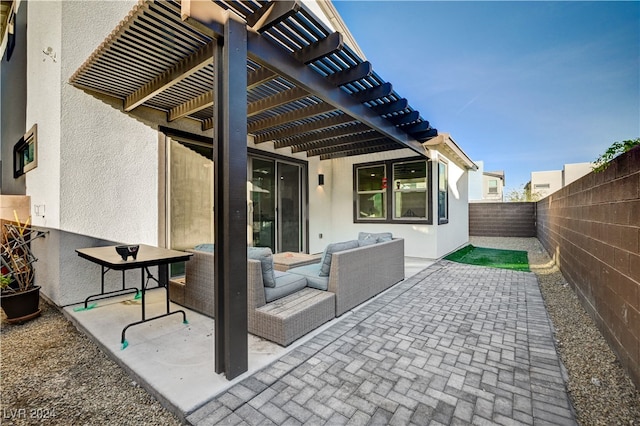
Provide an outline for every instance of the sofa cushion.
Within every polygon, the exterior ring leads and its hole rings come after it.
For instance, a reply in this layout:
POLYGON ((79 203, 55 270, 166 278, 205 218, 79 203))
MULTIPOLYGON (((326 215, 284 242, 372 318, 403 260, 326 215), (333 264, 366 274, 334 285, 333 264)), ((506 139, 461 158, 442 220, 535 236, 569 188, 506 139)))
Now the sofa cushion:
POLYGON ((358 236, 358 240, 367 240, 374 239, 377 243, 382 242, 390 241, 393 239, 392 234, 391 232, 375 233, 359 232, 358 236))
POLYGON ((276 271, 274 272, 275 279, 275 285, 272 287, 265 287, 265 299, 267 303, 292 294, 306 287, 307 286, 307 282, 306 278, 300 275, 292 274, 284 272, 276 271))
POLYGON ((324 252, 322 259, 320 263, 321 267, 320 272, 320 276, 328 277, 330 272, 332 254, 336 252, 342 251, 359 247, 358 240, 350 240, 350 241, 328 244, 324 252))
POLYGON ((214 244, 208 244, 199 244, 194 247, 194 250, 199 251, 207 252, 212 253, 214 252, 214 244))
POLYGON ((276 282, 274 272, 272 253, 271 249, 267 247, 247 247, 247 255, 249 259, 259 260, 261 263, 261 267, 263 279, 263 283, 265 287, 275 288, 276 282))
POLYGON ((307 265, 290 269, 286 272, 303 276, 307 279, 307 286, 313 288, 326 291, 328 288, 329 279, 328 276, 320 276, 321 263, 317 263, 315 264, 307 265))

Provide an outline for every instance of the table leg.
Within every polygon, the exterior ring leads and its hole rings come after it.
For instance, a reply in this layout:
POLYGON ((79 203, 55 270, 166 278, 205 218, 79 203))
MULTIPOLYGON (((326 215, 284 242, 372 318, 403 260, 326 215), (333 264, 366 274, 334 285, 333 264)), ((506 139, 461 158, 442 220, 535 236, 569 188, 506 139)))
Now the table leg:
POLYGON ((99 300, 108 298, 117 293, 120 294, 125 294, 134 293, 138 294, 139 290, 135 287, 131 288, 126 288, 125 279, 125 270, 122 271, 122 289, 113 291, 105 292, 105 275, 110 269, 104 266, 101 266, 101 293, 88 296, 84 302, 84 309, 89 309, 88 304, 89 300, 99 300))
MULTIPOLYGON (((164 286, 166 293, 166 313, 147 319, 145 311, 145 272, 146 268, 142 267, 141 270, 142 314, 142 320, 137 322, 132 323, 123 328, 121 335, 121 339, 122 349, 125 349, 128 345, 126 338, 126 332, 128 328, 139 324, 171 315, 180 313, 183 317, 183 323, 188 324, 185 310, 170 311, 169 285, 167 281, 164 286)), ((160 273, 160 278, 159 285, 163 287, 162 277, 168 277, 168 264, 159 265, 160 273)), ((146 272, 149 276, 151 275, 147 270, 146 272)))

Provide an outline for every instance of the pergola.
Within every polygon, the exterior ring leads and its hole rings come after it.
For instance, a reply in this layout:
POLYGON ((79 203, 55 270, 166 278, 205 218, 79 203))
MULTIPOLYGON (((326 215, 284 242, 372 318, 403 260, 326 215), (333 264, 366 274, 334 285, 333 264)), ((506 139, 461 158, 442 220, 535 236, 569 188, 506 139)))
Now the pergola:
POLYGON ((69 83, 88 92, 98 92, 121 100, 125 113, 144 106, 163 111, 168 122, 179 120, 198 120, 203 131, 213 129, 214 160, 216 164, 214 229, 215 233, 215 371, 231 379, 247 371, 246 214, 247 136, 252 135, 255 143, 273 143, 276 148, 290 147, 292 151, 327 159, 407 148, 424 157, 428 155, 423 143, 438 135, 437 131, 375 72, 370 64, 345 45, 340 33, 332 31, 299 1, 273 1, 147 0, 139 3, 73 75, 69 83))

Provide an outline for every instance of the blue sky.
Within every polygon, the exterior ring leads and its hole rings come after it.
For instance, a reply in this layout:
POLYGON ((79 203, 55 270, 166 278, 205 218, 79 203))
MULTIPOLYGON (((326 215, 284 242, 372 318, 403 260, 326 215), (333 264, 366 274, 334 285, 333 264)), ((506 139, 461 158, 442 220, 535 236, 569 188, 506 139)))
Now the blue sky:
POLYGON ((592 161, 616 141, 640 137, 640 2, 596 2, 412 1, 359 1, 333 0, 335 6, 376 72, 384 79, 437 129, 450 134, 473 160, 484 160, 485 171, 505 170, 507 190, 520 188, 530 180, 531 171, 560 170, 564 164, 592 161))

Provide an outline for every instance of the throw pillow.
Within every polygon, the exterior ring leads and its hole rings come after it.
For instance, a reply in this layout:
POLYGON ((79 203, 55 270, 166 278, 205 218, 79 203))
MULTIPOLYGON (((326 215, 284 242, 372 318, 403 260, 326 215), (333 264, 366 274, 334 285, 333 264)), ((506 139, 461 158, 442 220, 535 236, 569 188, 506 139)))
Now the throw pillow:
POLYGON ((276 284, 273 263, 272 252, 270 248, 266 247, 247 247, 248 252, 247 255, 249 259, 259 260, 261 263, 261 267, 263 279, 263 283, 265 287, 269 287, 274 288, 276 284))
POLYGON ((359 247, 362 247, 376 244, 377 242, 378 241, 374 238, 368 238, 366 239, 358 240, 359 247))
POLYGON ((342 251, 359 247, 359 244, 357 240, 353 240, 349 241, 329 244, 326 248, 322 258, 320 272, 319 276, 329 276, 329 273, 331 265, 332 254, 336 252, 342 251))
POLYGON ((379 243, 380 242, 384 242, 391 241, 393 237, 392 238, 392 233, 388 232, 378 233, 374 233, 360 232, 358 236, 358 240, 367 240, 372 239, 379 243))

